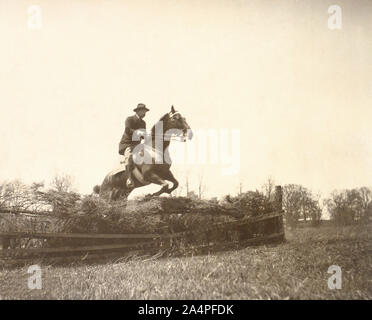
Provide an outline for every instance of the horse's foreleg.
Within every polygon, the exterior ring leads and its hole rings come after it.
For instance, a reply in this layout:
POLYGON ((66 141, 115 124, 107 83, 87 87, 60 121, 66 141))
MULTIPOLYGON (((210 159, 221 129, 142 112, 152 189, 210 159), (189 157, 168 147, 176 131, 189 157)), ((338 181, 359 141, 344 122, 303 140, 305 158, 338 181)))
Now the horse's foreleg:
POLYGON ((179 183, 175 178, 171 171, 168 171, 166 175, 167 176, 164 176, 165 179, 171 182, 172 182, 173 186, 169 189, 166 192, 170 194, 173 190, 174 191, 177 187, 178 189, 179 183))
POLYGON ((154 183, 162 186, 162 188, 157 192, 150 195, 153 196, 158 196, 162 194, 163 193, 168 192, 169 188, 169 186, 168 182, 167 182, 156 174, 154 173, 150 173, 144 177, 146 180, 152 183, 154 183))

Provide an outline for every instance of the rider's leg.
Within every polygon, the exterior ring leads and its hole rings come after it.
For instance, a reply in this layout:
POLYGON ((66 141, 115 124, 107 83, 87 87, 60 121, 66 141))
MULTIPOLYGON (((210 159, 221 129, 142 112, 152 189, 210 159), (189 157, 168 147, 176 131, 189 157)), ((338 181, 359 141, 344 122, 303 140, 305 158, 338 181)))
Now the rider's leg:
POLYGON ((132 153, 131 153, 128 158, 128 161, 126 166, 127 176, 127 181, 126 183, 129 187, 134 185, 132 178, 133 160, 132 153))

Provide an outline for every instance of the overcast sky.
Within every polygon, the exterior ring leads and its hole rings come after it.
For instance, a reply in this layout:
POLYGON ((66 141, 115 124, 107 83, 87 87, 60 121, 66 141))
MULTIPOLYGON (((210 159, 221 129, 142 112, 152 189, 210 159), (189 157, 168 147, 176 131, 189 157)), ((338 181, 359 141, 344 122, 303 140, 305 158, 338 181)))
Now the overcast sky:
MULTIPOLYGON (((218 196, 236 192, 240 180, 244 190, 259 188, 270 175, 278 184, 297 183, 325 194, 335 188, 348 188, 372 184, 372 1, 311 1, 297 0, 263 1, 233 0, 85 1, 81 0, 47 1, 20 1, 0 0, 0 37, 2 45, 0 64, 0 180, 20 179, 28 183, 35 181, 48 181, 58 172, 72 175, 79 190, 88 194, 118 162, 118 142, 123 132, 125 119, 139 102, 145 103, 151 110, 145 117, 149 128, 173 105, 186 117, 192 129, 240 129, 240 171, 236 174, 222 175, 221 164, 197 165, 175 165, 173 171, 182 182, 187 173, 194 188, 199 175, 203 175, 207 186, 206 196, 218 196), (328 29, 328 7, 335 4, 342 8, 342 30, 328 29), (38 4, 42 10, 42 29, 28 28, 28 6, 38 4)), ((145 187, 134 194, 151 192, 159 187, 145 187)), ((178 149, 183 147, 180 142, 174 142, 178 149)))

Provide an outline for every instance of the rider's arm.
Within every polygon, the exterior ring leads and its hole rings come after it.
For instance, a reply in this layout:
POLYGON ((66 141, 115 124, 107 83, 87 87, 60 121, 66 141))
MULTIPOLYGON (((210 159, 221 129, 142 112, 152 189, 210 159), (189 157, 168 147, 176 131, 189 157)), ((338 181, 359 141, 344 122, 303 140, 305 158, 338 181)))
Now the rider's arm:
POLYGON ((142 137, 141 135, 141 140, 143 140, 145 135, 147 135, 146 128, 146 122, 144 122, 144 130, 143 131, 144 135, 142 137))
POLYGON ((125 132, 128 136, 132 137, 134 132, 135 132, 136 129, 132 129, 132 123, 131 118, 127 118, 125 122, 125 132))

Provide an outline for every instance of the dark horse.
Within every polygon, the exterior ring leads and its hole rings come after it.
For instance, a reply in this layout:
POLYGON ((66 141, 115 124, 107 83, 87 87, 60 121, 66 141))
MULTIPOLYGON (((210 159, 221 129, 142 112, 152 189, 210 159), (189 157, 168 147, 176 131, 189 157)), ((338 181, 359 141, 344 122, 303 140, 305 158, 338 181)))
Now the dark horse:
MULTIPOLYGON (((101 198, 108 200, 113 200, 126 199, 135 188, 141 187, 152 183, 160 185, 162 188, 151 196, 157 196, 163 193, 170 193, 177 188, 179 184, 170 170, 171 162, 169 157, 168 148, 170 144, 171 137, 177 136, 184 141, 191 139, 193 135, 192 131, 185 118, 172 106, 170 112, 165 114, 152 128, 150 138, 153 149, 150 146, 151 152, 148 154, 151 160, 140 163, 135 162, 132 176, 134 183, 134 187, 129 188, 126 186, 127 174, 126 170, 107 174, 98 191, 101 198), (162 139, 162 144, 156 143, 157 139, 162 139), (172 182, 172 187, 169 187, 168 181, 172 182), (162 123, 162 129, 160 133, 158 131, 162 123), (155 153, 157 153, 157 159, 155 162, 155 153)), ((135 161, 135 152, 133 152, 134 158, 135 161)))

